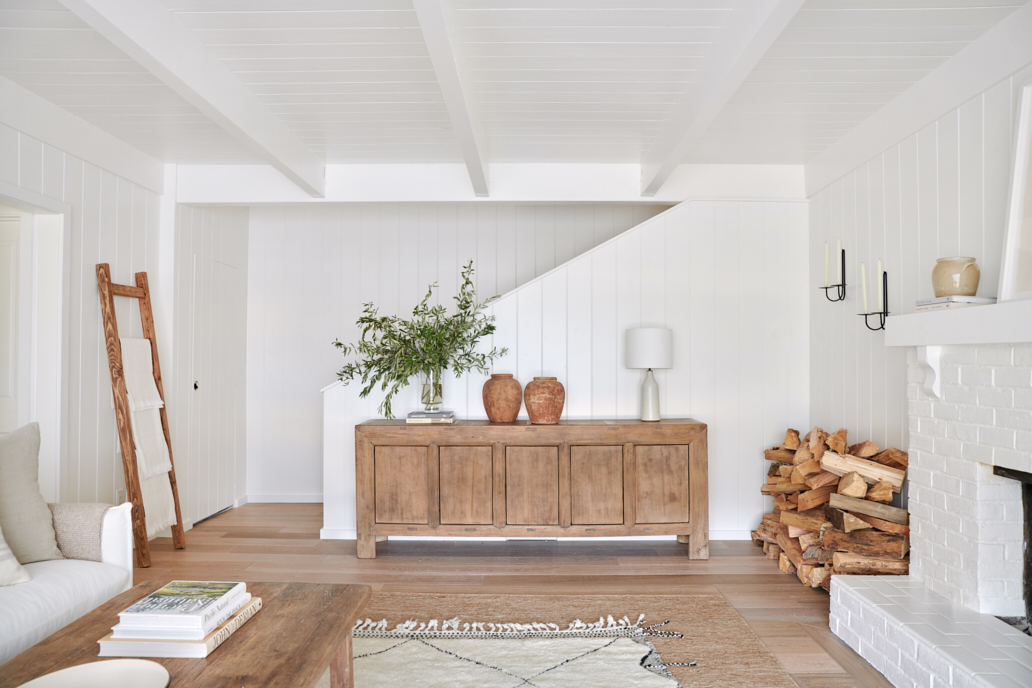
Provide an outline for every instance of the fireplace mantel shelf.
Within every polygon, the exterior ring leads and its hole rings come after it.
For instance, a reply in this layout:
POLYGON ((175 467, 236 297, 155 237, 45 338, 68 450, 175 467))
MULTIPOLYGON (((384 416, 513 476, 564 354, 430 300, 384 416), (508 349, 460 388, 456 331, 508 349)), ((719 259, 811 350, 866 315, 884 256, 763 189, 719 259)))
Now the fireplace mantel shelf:
POLYGON ((888 317, 885 331, 885 345, 894 347, 998 344, 1032 342, 1032 300, 1027 300, 949 310, 943 310, 893 316, 888 317))

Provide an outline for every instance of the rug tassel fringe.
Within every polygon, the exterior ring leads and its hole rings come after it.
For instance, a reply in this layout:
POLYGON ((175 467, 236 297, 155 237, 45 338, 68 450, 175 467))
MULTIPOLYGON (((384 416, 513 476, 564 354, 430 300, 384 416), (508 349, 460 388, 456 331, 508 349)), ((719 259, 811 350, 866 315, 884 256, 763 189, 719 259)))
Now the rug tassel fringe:
POLYGON ((667 637, 681 637, 676 634, 653 630, 665 624, 656 624, 647 628, 643 626, 645 615, 641 614, 633 624, 627 616, 617 619, 610 615, 595 622, 586 623, 578 619, 571 622, 565 630, 555 623, 532 622, 528 623, 506 623, 464 622, 458 617, 441 621, 434 619, 423 623, 412 619, 397 625, 393 630, 389 631, 386 619, 375 622, 370 618, 357 620, 352 632, 405 633, 526 633, 578 633, 603 630, 640 629, 651 635, 659 635, 667 637))

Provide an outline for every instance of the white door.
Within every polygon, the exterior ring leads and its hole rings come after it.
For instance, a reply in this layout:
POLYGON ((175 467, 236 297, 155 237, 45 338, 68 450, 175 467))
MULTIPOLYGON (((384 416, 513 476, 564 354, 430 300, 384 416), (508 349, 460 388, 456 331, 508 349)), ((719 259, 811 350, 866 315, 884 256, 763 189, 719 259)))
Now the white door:
POLYGON ((21 221, 19 216, 0 215, 0 436, 7 434, 17 428, 18 394, 17 386, 18 376, 18 322, 19 318, 18 299, 19 238, 21 221))

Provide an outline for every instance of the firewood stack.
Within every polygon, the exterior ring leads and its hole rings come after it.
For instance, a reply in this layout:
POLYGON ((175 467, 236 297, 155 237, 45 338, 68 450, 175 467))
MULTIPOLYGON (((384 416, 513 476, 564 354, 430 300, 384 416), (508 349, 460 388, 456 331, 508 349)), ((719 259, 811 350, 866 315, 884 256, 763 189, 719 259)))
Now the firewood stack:
POLYGON ((908 511, 888 505, 894 494, 900 491, 905 477, 908 459, 907 453, 897 449, 881 450, 869 440, 849 446, 845 428, 829 434, 817 426, 801 440, 798 431, 789 429, 782 445, 765 451, 765 459, 770 462, 766 483, 761 488, 761 493, 775 496, 773 511, 764 515, 761 524, 752 534, 753 543, 762 547, 768 558, 778 560, 782 572, 796 575, 804 585, 829 589, 831 576, 835 574, 884 575, 909 573, 909 516, 908 511))

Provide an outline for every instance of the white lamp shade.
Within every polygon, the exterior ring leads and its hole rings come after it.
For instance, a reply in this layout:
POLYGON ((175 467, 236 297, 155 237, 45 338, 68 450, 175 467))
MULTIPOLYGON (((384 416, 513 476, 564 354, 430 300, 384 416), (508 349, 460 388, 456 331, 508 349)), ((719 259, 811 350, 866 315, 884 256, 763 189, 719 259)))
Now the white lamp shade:
POLYGON ((651 369, 672 368, 672 330, 665 328, 636 328, 626 330, 626 341, 625 363, 627 368, 640 369, 653 368, 651 369))

